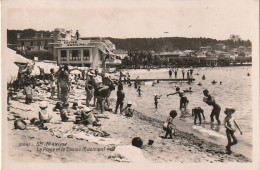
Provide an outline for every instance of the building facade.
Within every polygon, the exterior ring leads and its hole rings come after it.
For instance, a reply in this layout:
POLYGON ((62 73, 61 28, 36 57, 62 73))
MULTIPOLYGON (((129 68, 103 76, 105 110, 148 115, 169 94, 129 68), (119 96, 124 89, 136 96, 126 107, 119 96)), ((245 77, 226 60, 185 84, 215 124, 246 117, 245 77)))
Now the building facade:
POLYGON ((67 65, 83 67, 89 67, 95 69, 102 69, 106 72, 110 70, 108 69, 114 66, 121 65, 121 60, 120 63, 111 60, 116 56, 110 51, 108 47, 105 43, 101 41, 85 40, 73 40, 71 41, 66 41, 58 43, 53 43, 54 47, 54 54, 56 59, 57 57, 57 63, 60 65, 67 65))
POLYGON ((51 50, 49 44, 54 42, 51 34, 35 33, 37 34, 33 37, 22 37, 20 33, 17 33, 17 46, 18 50, 23 51, 47 51, 51 50))
POLYGON ((128 57, 128 52, 124 50, 117 50, 119 49, 115 50, 114 49, 113 53, 122 60, 123 59, 126 57, 128 57))

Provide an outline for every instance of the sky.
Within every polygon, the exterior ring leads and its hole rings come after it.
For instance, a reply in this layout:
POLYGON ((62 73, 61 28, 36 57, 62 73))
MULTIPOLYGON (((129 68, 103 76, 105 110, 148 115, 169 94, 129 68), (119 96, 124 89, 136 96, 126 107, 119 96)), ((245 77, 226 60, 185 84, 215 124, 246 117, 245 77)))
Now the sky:
POLYGON ((53 30, 56 28, 63 28, 74 31, 79 30, 80 35, 86 37, 95 36, 121 38, 164 37, 199 37, 214 38, 220 40, 228 39, 231 34, 236 34, 245 40, 254 38, 254 33, 258 19, 258 0, 231 0, 227 1, 217 0, 151 0, 105 0, 73 0, 42 0, 38 1, 34 0, 2 0, 3 11, 2 16, 2 22, 7 29, 23 29, 32 28, 38 30, 53 30))

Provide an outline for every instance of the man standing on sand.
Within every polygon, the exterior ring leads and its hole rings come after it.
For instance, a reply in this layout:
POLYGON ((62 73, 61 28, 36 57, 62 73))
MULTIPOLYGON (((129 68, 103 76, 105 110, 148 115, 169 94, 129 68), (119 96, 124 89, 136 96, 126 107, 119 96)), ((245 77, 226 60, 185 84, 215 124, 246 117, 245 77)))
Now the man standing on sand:
POLYGON ((215 122, 214 121, 214 115, 216 119, 218 123, 218 124, 222 124, 221 123, 219 119, 219 115, 220 115, 221 108, 216 102, 214 98, 215 97, 213 97, 210 95, 208 90, 206 88, 203 92, 203 94, 207 97, 202 98, 204 99, 202 100, 210 106, 213 106, 213 109, 210 116, 211 119, 211 123, 215 122))

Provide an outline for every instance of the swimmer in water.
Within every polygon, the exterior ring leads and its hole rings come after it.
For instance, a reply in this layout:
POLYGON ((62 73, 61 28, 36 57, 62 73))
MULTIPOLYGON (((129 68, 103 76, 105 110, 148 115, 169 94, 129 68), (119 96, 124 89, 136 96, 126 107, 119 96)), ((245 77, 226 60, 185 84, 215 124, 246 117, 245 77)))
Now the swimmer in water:
POLYGON ((179 94, 180 100, 180 105, 179 109, 182 110, 183 107, 185 111, 186 111, 187 106, 189 102, 189 99, 188 101, 187 97, 184 96, 184 91, 180 91, 180 89, 178 86, 176 89, 176 92, 168 94, 167 93, 167 98, 170 94, 171 95, 179 94))
POLYGON ((200 107, 194 107, 196 108, 192 109, 192 116, 194 116, 194 125, 196 125, 197 116, 199 119, 200 124, 199 122, 200 126, 201 124, 201 114, 204 120, 205 123, 205 121, 204 110, 200 107))
POLYGON ((140 98, 141 95, 142 90, 141 90, 139 85, 137 91, 140 98))
POLYGON ((190 88, 183 91, 185 92, 193 92, 192 89, 192 87, 188 87, 190 88))
POLYGON ((219 119, 219 115, 220 115, 221 108, 216 102, 213 96, 210 95, 208 90, 206 88, 203 92, 204 96, 207 96, 203 98, 203 101, 210 106, 213 106, 213 108, 210 116, 212 125, 214 121, 214 115, 216 119, 218 123, 218 124, 222 124, 221 123, 219 119))
POLYGON ((214 79, 211 83, 214 85, 217 83, 214 79))

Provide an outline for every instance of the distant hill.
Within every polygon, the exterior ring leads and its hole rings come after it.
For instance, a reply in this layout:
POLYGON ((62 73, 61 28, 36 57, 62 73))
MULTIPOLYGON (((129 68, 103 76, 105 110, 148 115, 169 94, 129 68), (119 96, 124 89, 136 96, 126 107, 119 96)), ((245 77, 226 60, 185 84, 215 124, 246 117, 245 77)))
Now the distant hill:
POLYGON ((230 48, 236 48, 240 46, 251 47, 251 41, 247 40, 248 41, 243 41, 234 42, 230 40, 219 41, 215 39, 205 38, 196 38, 174 37, 168 37, 166 38, 132 38, 124 39, 112 38, 108 38, 109 40, 115 44, 117 49, 130 50, 134 50, 136 49, 141 50, 145 50, 149 51, 154 50, 155 52, 160 51, 165 51, 182 50, 189 49, 193 50, 197 50, 202 46, 210 46, 215 49, 217 43, 223 43, 230 48))

